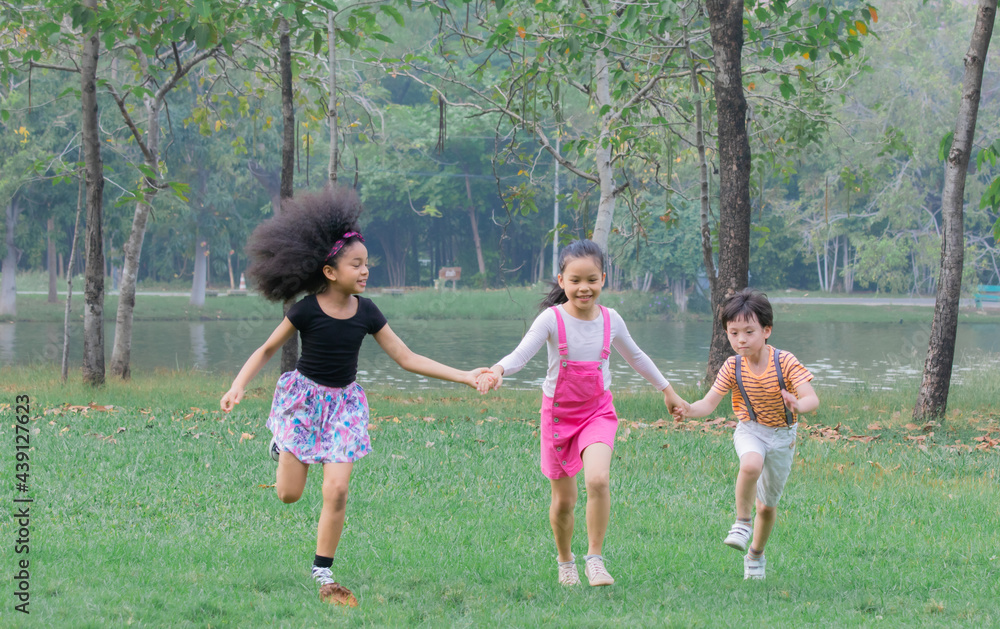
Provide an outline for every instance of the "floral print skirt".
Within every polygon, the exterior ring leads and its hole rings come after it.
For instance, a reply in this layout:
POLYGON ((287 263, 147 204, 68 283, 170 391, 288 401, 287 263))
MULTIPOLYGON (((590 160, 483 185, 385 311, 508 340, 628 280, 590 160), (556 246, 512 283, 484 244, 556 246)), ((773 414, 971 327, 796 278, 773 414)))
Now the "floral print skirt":
POLYGON ((343 388, 328 387, 317 383, 295 370, 283 374, 278 380, 267 425, 274 435, 279 451, 288 451, 305 464, 354 462, 371 452, 371 445, 368 433, 369 410, 364 390, 355 382, 343 388))

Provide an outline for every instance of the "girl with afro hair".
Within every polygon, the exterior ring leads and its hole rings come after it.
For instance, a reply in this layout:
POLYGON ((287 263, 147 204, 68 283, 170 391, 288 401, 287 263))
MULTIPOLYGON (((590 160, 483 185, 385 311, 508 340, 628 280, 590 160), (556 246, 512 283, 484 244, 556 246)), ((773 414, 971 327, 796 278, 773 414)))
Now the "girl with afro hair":
POLYGON ((247 384, 297 331, 301 336, 302 352, 295 369, 278 378, 267 426, 273 434, 269 452, 278 463, 275 488, 282 503, 294 503, 302 496, 310 464, 323 465, 323 504, 318 526, 316 553, 312 570, 322 601, 353 606, 358 603, 351 591, 333 580, 331 567, 344 524, 348 485, 354 462, 370 453, 371 445, 367 429, 369 412, 365 393, 356 381, 359 349, 365 336, 370 333, 391 358, 408 371, 475 387, 478 375, 486 370, 461 371, 412 352, 392 330, 374 302, 363 297, 368 276, 368 253, 357 223, 362 207, 353 190, 327 188, 319 193, 304 193, 282 203, 282 212, 259 226, 251 236, 247 251, 252 262, 247 272, 265 299, 282 302, 306 292, 306 296, 291 307, 267 341, 250 356, 221 400, 222 411, 229 412, 243 397, 247 384))

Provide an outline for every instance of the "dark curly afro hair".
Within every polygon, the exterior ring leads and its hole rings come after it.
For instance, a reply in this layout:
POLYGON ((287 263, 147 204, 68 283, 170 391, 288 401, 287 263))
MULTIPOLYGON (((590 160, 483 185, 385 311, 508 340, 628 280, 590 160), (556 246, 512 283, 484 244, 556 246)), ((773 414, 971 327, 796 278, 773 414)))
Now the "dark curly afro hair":
MULTIPOLYGON (((273 301, 283 302, 301 293, 318 293, 326 289, 327 281, 322 271, 324 264, 333 264, 335 260, 326 260, 334 243, 349 231, 358 231, 358 219, 363 208, 355 192, 347 188, 328 187, 318 192, 304 192, 282 201, 280 214, 260 224, 251 235, 246 250, 251 263, 246 272, 264 298, 273 301)), ((353 235, 345 244, 359 240, 353 235)))

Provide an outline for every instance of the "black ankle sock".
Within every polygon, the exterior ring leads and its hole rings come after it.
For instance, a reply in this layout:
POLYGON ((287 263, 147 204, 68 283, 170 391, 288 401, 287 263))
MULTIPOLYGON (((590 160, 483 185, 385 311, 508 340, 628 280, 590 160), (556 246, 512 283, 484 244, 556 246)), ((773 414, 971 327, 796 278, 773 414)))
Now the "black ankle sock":
POLYGON ((314 564, 315 567, 324 568, 331 568, 333 561, 333 557, 325 557, 318 555, 315 555, 314 564))

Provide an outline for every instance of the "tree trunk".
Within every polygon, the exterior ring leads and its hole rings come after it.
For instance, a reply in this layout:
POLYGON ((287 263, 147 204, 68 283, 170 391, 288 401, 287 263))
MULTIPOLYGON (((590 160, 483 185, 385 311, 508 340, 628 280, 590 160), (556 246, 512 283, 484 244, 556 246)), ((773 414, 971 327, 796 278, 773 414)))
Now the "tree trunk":
POLYGON ((749 189, 751 157, 746 125, 746 103, 742 85, 741 58, 743 42, 743 3, 726 0, 706 0, 715 62, 715 87, 718 121, 718 141, 720 176, 720 191, 719 258, 717 278, 712 290, 713 328, 706 373, 706 386, 713 382, 720 367, 732 352, 720 318, 723 300, 747 286, 749 266, 749 239, 751 211, 749 189))
MULTIPOLYGON (((87 198, 84 333, 83 378, 85 383, 94 386, 102 385, 105 380, 103 317, 104 288, 104 257, 102 241, 102 220, 104 176, 98 125, 98 109, 96 93, 96 73, 99 50, 99 38, 96 29, 84 35, 83 51, 81 59, 81 78, 82 142, 86 175, 87 198)), ((97 7, 97 0, 85 0, 84 5, 95 12, 97 7)))
POLYGON ((684 278, 671 280, 670 285, 674 302, 678 309, 678 312, 683 313, 687 313, 688 302, 687 283, 684 278))
POLYGON ((468 169, 463 166, 464 171, 468 202, 468 211, 473 239, 476 251, 479 273, 484 276, 486 271, 480 237, 478 231, 478 226, 473 197, 471 191, 471 187, 468 169))
POLYGON ((67 292, 64 315, 64 322, 63 345, 61 368, 61 379, 64 384, 68 377, 68 363, 70 332, 70 321, 73 281, 72 268, 75 262, 77 239, 79 228, 84 186, 83 176, 79 176, 78 197, 75 221, 68 264, 69 271, 66 275, 67 285, 67 292))
MULTIPOLYGON (((554 213, 552 251, 552 258, 551 265, 552 271, 551 276, 554 280, 559 272, 558 264, 559 252, 559 220, 560 206, 559 197, 560 193, 559 162, 555 160, 554 165, 554 182, 553 186, 554 200, 554 213)), ((560 154, 561 136, 561 131, 556 138, 556 152, 560 154)))
POLYGON ((289 24, 285 18, 280 19, 280 38, 279 42, 282 114, 283 121, 282 142, 282 163, 279 195, 281 199, 291 198, 293 194, 293 186, 295 134, 291 54, 289 24))
POLYGON ((963 199, 966 176, 977 120, 984 66, 993 29, 997 8, 997 0, 980 0, 969 49, 965 57, 962 96, 951 147, 948 156, 942 198, 942 239, 941 264, 936 295, 935 309, 923 377, 913 415, 918 420, 943 417, 946 411, 954 353, 964 257, 963 199))
POLYGON ((845 234, 844 243, 844 265, 843 269, 845 293, 850 294, 853 292, 853 269, 850 258, 850 252, 849 237, 845 234))
MULTIPOLYGON (((290 37, 288 21, 282 18, 280 28, 280 64, 283 131, 281 178, 279 195, 281 200, 290 199, 293 195, 295 137, 290 37)), ((298 334, 294 334, 282 347, 280 367, 282 373, 293 371, 296 367, 298 356, 298 334)), ((294 298, 284 301, 282 313, 287 313, 295 302, 294 298)))
POLYGON ((824 288, 824 275, 822 271, 821 263, 821 259, 819 249, 817 244, 814 248, 815 250, 815 254, 817 271, 817 275, 818 281, 820 285, 820 289, 823 290, 824 288))
MULTIPOLYGON (((713 255, 713 245, 711 236, 710 213, 709 180, 706 152, 703 110, 703 93, 699 84, 697 70, 698 66, 692 52, 686 29, 684 33, 685 46, 690 65, 690 78, 691 90, 694 95, 696 146, 698 154, 700 189, 700 224, 701 244, 704 268, 709 282, 710 295, 714 288, 716 281, 716 271, 713 255)), ((684 302, 685 312, 687 299, 685 295, 684 302)))
MULTIPOLYGON (((610 120, 611 115, 609 111, 601 117, 601 129, 595 151, 595 160, 600 183, 600 199, 592 239, 606 254, 615 207, 615 187, 611 159, 612 158, 610 120)), ((598 109, 603 109, 605 105, 611 105, 609 62, 603 52, 598 52, 596 64, 596 98, 598 109)))
POLYGON ((327 13, 328 25, 328 63, 329 67, 328 88, 328 119, 330 138, 330 155, 328 169, 329 182, 336 187, 337 181, 337 173, 339 162, 339 144, 338 131, 339 121, 337 105, 337 79, 336 72, 337 66, 335 21, 337 13, 328 9, 327 13))
POLYGON ((191 306, 202 307, 205 305, 207 279, 207 242, 203 240, 200 233, 196 233, 196 243, 194 257, 194 270, 193 275, 192 288, 189 302, 191 306))
POLYGON ((0 281, 0 315, 16 316, 16 267, 22 251, 15 246, 14 239, 17 221, 20 210, 16 193, 8 203, 5 214, 5 223, 6 229, 5 236, 6 254, 3 259, 0 269, 1 276, 0 281))
POLYGON ((409 233, 405 243, 393 229, 388 236, 382 230, 378 236, 379 240, 383 247, 390 287, 399 288, 405 287, 406 258, 409 247, 409 233))
MULTIPOLYGON (((116 314, 116 323, 111 364, 111 373, 124 380, 130 379, 130 357, 138 267, 148 219, 157 190, 153 182, 147 181, 143 193, 143 200, 137 203, 130 234, 123 247, 124 253, 121 277, 119 284, 119 302, 116 314)), ((146 141, 147 152, 144 162, 147 168, 154 173, 159 172, 158 148, 159 144, 159 115, 162 101, 153 96, 147 94, 144 99, 147 116, 147 126, 146 141)))
POLYGON ((57 290, 57 266, 55 246, 52 237, 54 229, 54 219, 50 217, 47 221, 47 248, 48 286, 48 303, 55 303, 58 301, 57 290))

